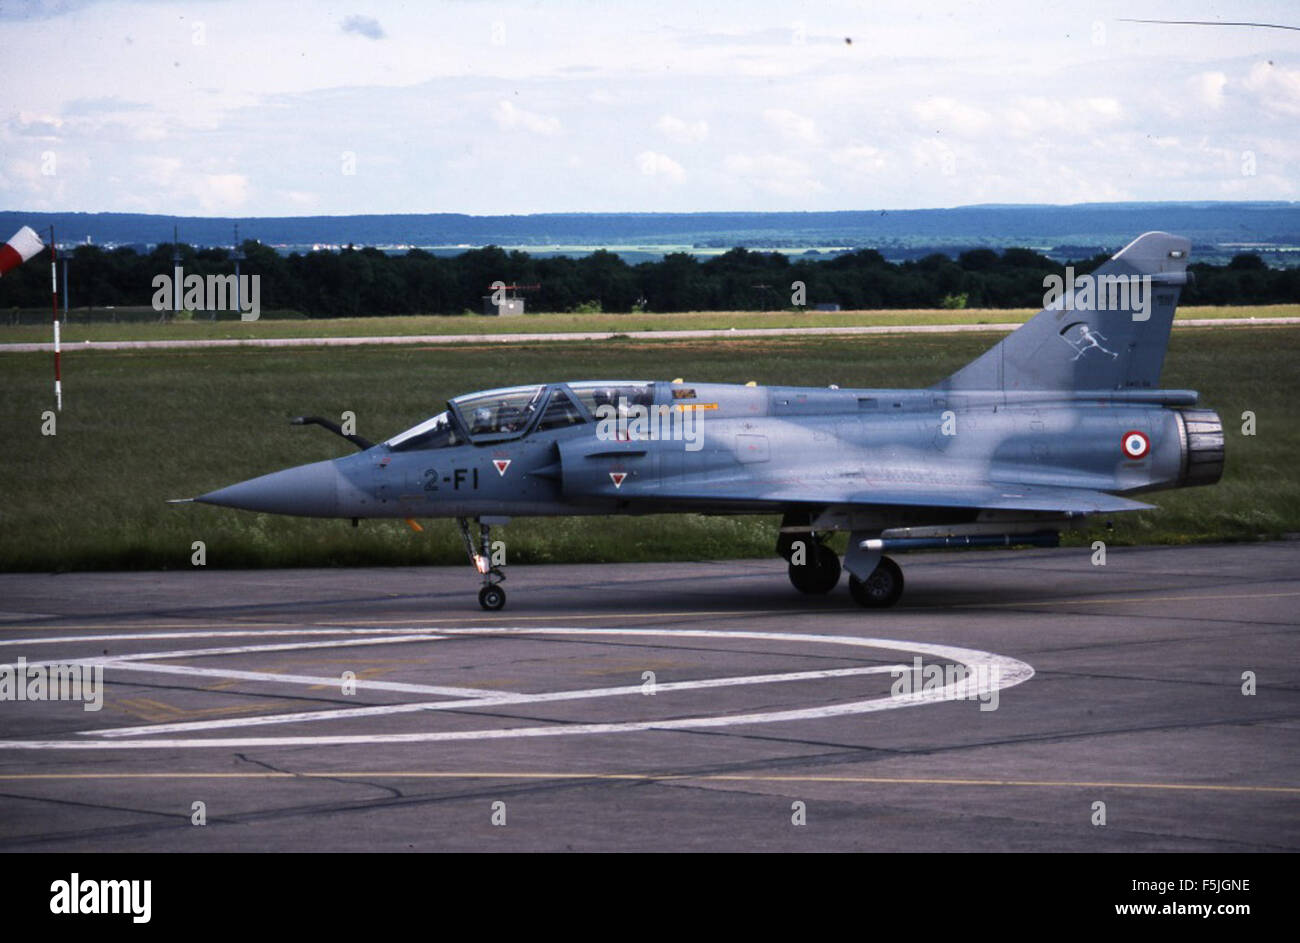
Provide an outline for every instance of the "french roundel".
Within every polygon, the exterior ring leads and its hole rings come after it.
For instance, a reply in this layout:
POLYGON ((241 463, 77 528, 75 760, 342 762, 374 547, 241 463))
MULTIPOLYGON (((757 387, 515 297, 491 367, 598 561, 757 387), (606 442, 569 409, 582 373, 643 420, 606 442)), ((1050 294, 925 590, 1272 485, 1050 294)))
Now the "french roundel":
POLYGON ((1150 446, 1149 440, 1145 434, 1136 430, 1130 430, 1124 434, 1122 441, 1122 448, 1125 455, 1131 459, 1141 459, 1148 454, 1150 446))

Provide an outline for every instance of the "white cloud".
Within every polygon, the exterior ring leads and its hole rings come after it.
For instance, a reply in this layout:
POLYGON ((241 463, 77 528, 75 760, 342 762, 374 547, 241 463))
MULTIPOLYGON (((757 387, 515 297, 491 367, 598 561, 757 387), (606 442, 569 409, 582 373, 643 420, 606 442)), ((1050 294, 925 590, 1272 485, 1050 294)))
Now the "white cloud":
POLYGON ((810 117, 785 109, 768 108, 761 113, 764 121, 781 135, 788 143, 800 145, 816 145, 820 140, 815 121, 810 117))
POLYGON ((1091 115, 1105 120, 1113 120, 1121 117, 1124 110, 1117 99, 1110 97, 1091 97, 1084 100, 1084 104, 1091 115))
POLYGON ((199 204, 204 210, 218 215, 242 208, 247 203, 249 182, 246 176, 239 174, 228 173, 224 174, 205 174, 193 183, 199 204))
POLYGON ((932 178, 947 178, 955 181, 959 169, 958 154, 946 141, 937 140, 932 136, 918 139, 913 142, 910 151, 912 169, 932 178))
POLYGON ((280 197, 293 206, 303 210, 315 209, 320 203, 320 198, 318 194, 311 192, 296 190, 279 190, 278 193, 280 197))
MULTIPOLYGON (((1093 45, 1088 16, 1038 0, 1007 0, 1010 8, 991 18, 963 0, 934 0, 921 11, 900 3, 833 5, 808 17, 802 46, 790 22, 803 15, 778 0, 703 5, 694 0, 664 0, 651 8, 615 5, 593 17, 591 4, 495 0, 490 8, 444 0, 442 16, 419 4, 340 4, 308 16, 294 0, 192 0, 183 21, 157 0, 47 0, 39 17, 0 0, 0 49, 61 66, 23 89, 0 121, 0 204, 16 208, 197 214, 219 206, 259 215, 322 213, 833 209, 1097 199, 1119 192, 1133 199, 1295 198, 1300 157, 1300 77, 1290 35, 1279 31, 1181 28, 1106 21, 1105 44, 1093 45), (342 151, 358 154, 358 174, 340 177, 342 151), (39 171, 45 151, 58 154, 57 177, 39 171), (1257 155, 1258 173, 1242 175, 1242 151, 1257 155), (194 20, 205 22, 206 44, 192 43, 194 20), (341 28, 350 15, 383 20, 378 23, 341 28)), ((1151 17, 1181 17, 1174 0, 1152 0, 1151 17)))
POLYGON ((1227 77, 1225 73, 1218 71, 1199 73, 1192 81, 1195 96, 1200 103, 1208 107, 1215 109, 1221 108, 1224 102, 1224 91, 1227 84, 1227 77))
POLYGON ((58 138, 63 130, 64 122, 59 116, 50 114, 36 114, 24 111, 20 111, 16 117, 11 119, 7 122, 9 130, 18 135, 54 140, 58 138))
POLYGON ((830 154, 830 158, 833 163, 857 173, 875 173, 885 169, 886 161, 884 153, 877 148, 865 145, 855 145, 834 150, 830 154))
POLYGON ((679 184, 684 180, 686 175, 683 167, 676 161, 664 154, 651 151, 643 151, 636 157, 636 163, 641 173, 646 176, 662 178, 674 184, 679 184))
POLYGON ((731 154, 724 160, 724 168, 728 174, 760 192, 780 197, 810 199, 825 190, 824 186, 812 176, 812 168, 804 161, 779 154, 765 153, 761 154, 731 154))
POLYGON ((1072 135, 1088 134, 1123 121, 1125 116, 1123 105, 1115 97, 1097 96, 1085 98, 1050 98, 1042 96, 1019 96, 1000 111, 997 121, 988 131, 998 134, 1000 128, 1013 137, 1038 137, 1066 133, 1072 135))
POLYGON ((708 123, 704 120, 688 121, 677 117, 671 114, 664 114, 657 121, 655 127, 663 134, 675 143, 691 145, 701 143, 707 138, 709 131, 708 123))
POLYGON ((943 132, 967 135, 977 134, 985 130, 993 120, 989 112, 977 106, 971 105, 946 96, 933 96, 916 103, 913 107, 913 112, 921 122, 943 132))
POLYGON ((1008 132, 1017 136, 1027 136, 1046 133, 1067 128, 1070 124, 1071 116, 1067 102, 1039 96, 1021 96, 1004 110, 1004 123, 1008 132))
POLYGON ((185 166, 185 162, 179 158, 162 156, 142 155, 136 161, 143 172, 141 176, 158 188, 167 188, 171 186, 185 166))
POLYGON ((1300 70, 1281 68, 1270 63, 1260 62, 1253 66, 1243 84, 1246 89, 1255 94, 1260 105, 1267 110, 1277 113, 1300 116, 1300 70))
POLYGON ((553 135, 561 129, 561 123, 557 118, 528 111, 518 107, 511 102, 503 99, 499 101, 493 113, 493 117, 499 127, 504 130, 521 129, 540 135, 553 135))

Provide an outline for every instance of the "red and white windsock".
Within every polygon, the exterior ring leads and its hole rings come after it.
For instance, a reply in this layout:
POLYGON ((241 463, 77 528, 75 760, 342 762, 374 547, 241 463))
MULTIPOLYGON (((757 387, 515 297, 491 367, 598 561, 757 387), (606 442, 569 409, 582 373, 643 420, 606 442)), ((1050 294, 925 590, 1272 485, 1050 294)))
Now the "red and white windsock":
POLYGON ((44 245, 35 231, 24 225, 9 241, 0 246, 0 276, 15 268, 35 255, 43 249, 44 245))

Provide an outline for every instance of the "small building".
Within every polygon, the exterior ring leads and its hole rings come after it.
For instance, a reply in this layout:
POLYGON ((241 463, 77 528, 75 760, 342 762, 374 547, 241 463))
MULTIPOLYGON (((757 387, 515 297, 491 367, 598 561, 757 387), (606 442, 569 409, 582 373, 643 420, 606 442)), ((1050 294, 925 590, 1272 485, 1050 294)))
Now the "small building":
POLYGON ((518 296, 510 297, 505 297, 495 301, 492 295, 483 296, 483 314, 489 316, 512 316, 524 314, 524 299, 518 296))

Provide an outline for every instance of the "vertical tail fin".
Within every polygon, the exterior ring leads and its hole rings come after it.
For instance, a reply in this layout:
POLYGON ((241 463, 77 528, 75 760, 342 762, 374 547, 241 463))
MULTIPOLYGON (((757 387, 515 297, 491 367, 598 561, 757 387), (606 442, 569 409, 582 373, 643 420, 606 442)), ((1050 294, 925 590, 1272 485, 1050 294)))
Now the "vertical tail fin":
POLYGON ((1069 267, 1065 276, 1050 276, 1045 282, 1047 307, 984 354, 935 386, 946 390, 1113 390, 1157 388, 1179 293, 1188 280, 1189 239, 1160 232, 1149 232, 1135 239, 1090 275, 1076 276, 1069 267))

